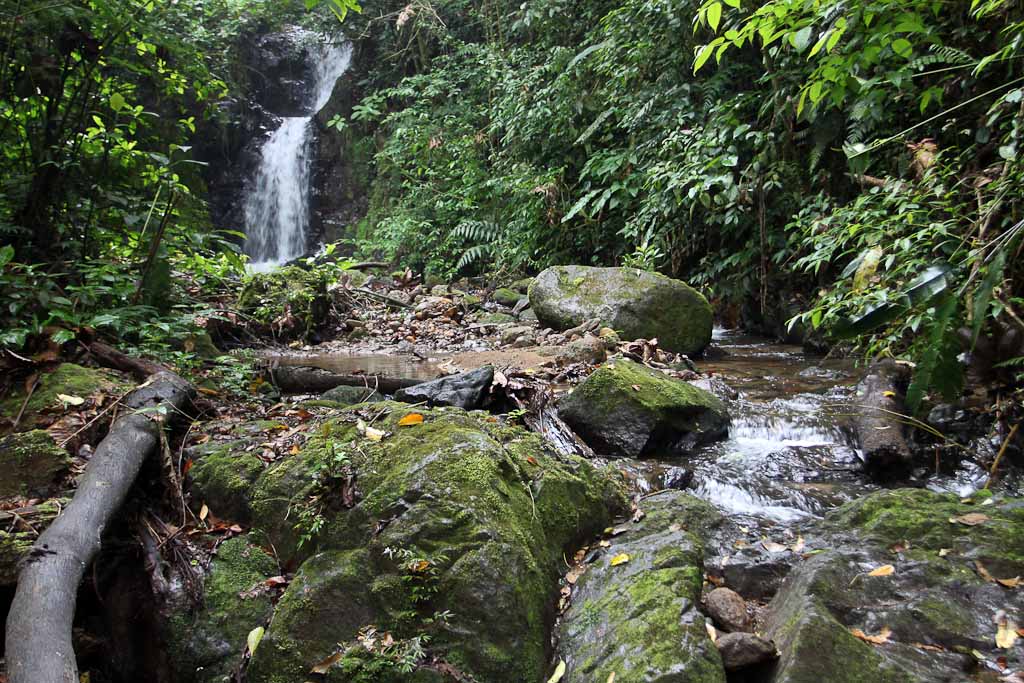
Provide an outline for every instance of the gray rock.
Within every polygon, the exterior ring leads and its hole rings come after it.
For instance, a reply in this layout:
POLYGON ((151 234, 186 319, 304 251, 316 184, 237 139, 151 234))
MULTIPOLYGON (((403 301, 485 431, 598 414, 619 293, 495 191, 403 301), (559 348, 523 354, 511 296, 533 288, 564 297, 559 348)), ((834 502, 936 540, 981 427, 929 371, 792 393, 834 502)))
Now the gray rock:
POLYGON ((595 318, 617 331, 627 340, 657 338, 661 348, 675 352, 698 355, 712 339, 712 308, 704 297, 685 283, 654 273, 627 268, 596 268, 581 266, 558 266, 544 270, 535 280, 529 292, 531 306, 541 322, 559 330, 565 330, 595 318))
POLYGON ((719 587, 711 591, 706 597, 705 604, 708 613, 719 627, 726 631, 733 632, 745 632, 751 630, 745 601, 739 594, 729 588, 719 587))
POLYGON ((640 522, 626 525, 626 531, 607 540, 612 544, 591 562, 577 581, 569 607, 558 628, 559 657, 567 663, 565 681, 606 681, 614 671, 617 681, 699 681, 703 683, 725 683, 725 673, 719 655, 708 634, 703 616, 696 609, 702 582, 702 543, 690 529, 700 526, 693 518, 714 517, 716 513, 705 503, 685 493, 670 490, 644 500, 645 517, 640 522), (629 560, 612 565, 612 559, 625 554, 629 560))
POLYGON ((729 417, 724 404, 715 396, 658 371, 622 358, 603 365, 558 403, 559 416, 600 454, 636 457, 684 455, 696 446, 714 441, 727 433, 729 417))
POLYGON ((525 335, 532 335, 534 329, 530 327, 516 325, 503 330, 501 334, 501 342, 504 344, 511 344, 516 341, 521 337, 525 335))
POLYGON ((426 402, 427 406, 453 406, 468 410, 479 408, 486 398, 493 379, 493 368, 489 365, 475 370, 445 377, 400 390, 395 395, 395 399, 408 403, 426 402))
POLYGON ((606 346, 604 340, 589 334, 584 337, 571 342, 559 351, 556 357, 556 361, 563 366, 574 363, 585 363, 596 364, 603 363, 607 358, 606 346))
POLYGON ((528 308, 518 314, 519 321, 525 323, 530 324, 534 324, 538 322, 538 319, 536 314, 532 309, 528 308))
POLYGON ((722 635, 717 638, 716 643, 726 670, 732 671, 767 662, 777 658, 778 654, 774 645, 770 642, 752 633, 737 632, 722 635))
POLYGON ((372 388, 342 385, 329 390, 325 392, 320 396, 321 400, 331 401, 346 406, 360 403, 377 402, 383 400, 382 395, 372 388))

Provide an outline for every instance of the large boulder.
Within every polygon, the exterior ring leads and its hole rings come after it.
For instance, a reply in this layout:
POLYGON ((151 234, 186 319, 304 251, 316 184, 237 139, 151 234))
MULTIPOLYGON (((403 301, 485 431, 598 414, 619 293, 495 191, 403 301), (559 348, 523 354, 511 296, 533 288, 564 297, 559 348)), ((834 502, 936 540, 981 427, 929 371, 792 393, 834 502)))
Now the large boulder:
POLYGON ((764 634, 775 642, 781 653, 773 683, 809 683, 813 681, 908 683, 960 682, 972 677, 967 672, 1004 659, 1007 670, 1019 668, 1023 659, 1020 645, 1002 648, 997 642, 1001 619, 1008 631, 1018 627, 1024 614, 1024 596, 996 581, 1024 576, 1024 500, 1006 501, 984 506, 962 503, 956 497, 922 490, 900 489, 873 494, 835 510, 807 537, 808 558, 796 565, 771 603, 764 634))
POLYGON ((494 375, 493 367, 485 366, 474 370, 444 377, 399 390, 395 395, 396 400, 411 403, 424 403, 430 406, 451 406, 466 409, 473 409, 481 407, 488 395, 494 375))
POLYGON ((658 371, 625 359, 617 359, 599 368, 558 404, 559 416, 600 454, 636 457, 683 455, 695 447, 722 437, 727 433, 729 417, 724 403, 712 394, 658 371))
POLYGON ((621 334, 625 340, 658 338, 660 347, 669 351, 697 355, 711 342, 713 319, 711 306, 701 294, 683 282, 655 273, 629 268, 600 268, 581 266, 557 266, 546 269, 537 276, 529 290, 530 305, 542 324, 560 330, 572 328, 588 320, 598 319, 621 334))
POLYGON ((256 683, 305 680, 313 667, 322 663, 326 681, 441 681, 441 671, 452 670, 492 683, 539 680, 544 672, 562 554, 609 524, 613 510, 623 504, 618 479, 581 459, 557 454, 538 436, 493 420, 488 415, 451 408, 430 409, 386 402, 351 409, 312 425, 298 455, 285 457, 261 471, 254 455, 237 432, 193 455, 194 495, 208 501, 212 512, 227 507, 242 513, 264 533, 283 564, 300 564, 247 671, 247 680, 256 683), (234 500, 230 504, 217 500, 219 491, 234 500))
POLYGON ((588 565, 576 583, 570 606, 561 621, 558 633, 559 655, 566 663, 565 681, 608 681, 614 675, 616 681, 672 681, 700 683, 725 683, 724 666, 698 609, 703 578, 702 541, 684 524, 690 516, 718 516, 708 505, 680 491, 667 491, 644 500, 645 518, 609 540, 609 545, 588 565))

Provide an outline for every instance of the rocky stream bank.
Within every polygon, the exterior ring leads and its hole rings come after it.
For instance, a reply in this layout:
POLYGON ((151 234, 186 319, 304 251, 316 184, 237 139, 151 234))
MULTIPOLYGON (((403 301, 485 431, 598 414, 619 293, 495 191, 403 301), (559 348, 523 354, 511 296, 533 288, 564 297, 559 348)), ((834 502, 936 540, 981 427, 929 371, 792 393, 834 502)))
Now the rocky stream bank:
MULTIPOLYGON (((431 283, 354 271, 331 285, 298 268, 258 277, 237 302, 250 334, 275 336, 280 344, 264 350, 244 401, 227 401, 221 387, 200 385, 199 406, 151 458, 104 537, 103 549, 81 587, 73 637, 80 669, 92 681, 346 681, 608 682, 1021 681, 1023 673, 1024 499, 1019 498, 1016 445, 1009 444, 999 420, 976 409, 978 396, 935 408, 914 430, 897 421, 864 422, 888 413, 873 399, 899 401, 899 380, 880 383, 876 370, 712 327, 711 306, 685 284, 633 270, 563 267, 515 283, 431 283), (876 434, 900 433, 879 452, 900 457, 870 468, 876 434)), ((82 356, 46 367, 0 402, 4 433, 0 447, 0 611, 11 605, 20 562, 31 562, 37 537, 64 507, 133 381, 82 356)))

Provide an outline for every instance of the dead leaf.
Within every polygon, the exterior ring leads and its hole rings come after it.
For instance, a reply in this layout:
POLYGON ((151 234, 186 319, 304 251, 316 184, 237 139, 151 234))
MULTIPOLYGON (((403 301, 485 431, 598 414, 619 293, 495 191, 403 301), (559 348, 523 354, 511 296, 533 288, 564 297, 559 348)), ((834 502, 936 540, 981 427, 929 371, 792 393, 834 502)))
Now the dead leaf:
POLYGON ((287 585, 288 579, 284 576, 278 575, 279 576, 270 577, 264 581, 264 585, 269 586, 287 585))
POLYGON ((574 569, 567 573, 565 577, 567 582, 571 585, 575 585, 579 578, 582 572, 582 569, 574 569))
POLYGON ((204 522, 209 514, 209 510, 208 506, 204 503, 201 507, 199 514, 199 519, 204 522))
POLYGON ((342 659, 343 655, 342 651, 337 651, 322 660, 313 667, 310 671, 310 673, 323 675, 328 673, 329 669, 332 667, 342 659))
POLYGON ((642 390, 640 385, 636 384, 633 384, 632 387, 633 390, 637 392, 639 392, 642 390))
POLYGON ((798 535, 797 540, 790 548, 794 553, 799 553, 803 551, 805 547, 805 542, 804 538, 800 535, 798 535))
POLYGON ((369 440, 376 442, 381 442, 386 435, 386 432, 377 429, 372 427, 367 427, 365 435, 369 440))
POLYGON ((601 540, 598 545, 603 548, 607 548, 611 546, 610 542, 606 540, 601 540))
POLYGON ((993 582, 996 580, 994 578, 981 563, 982 562, 976 560, 974 563, 977 571, 980 577, 984 580, 988 582, 993 582))
POLYGON ((617 566, 629 562, 631 558, 628 553, 620 553, 612 558, 610 562, 610 566, 617 566))
POLYGON ((891 634, 891 630, 887 627, 883 627, 877 635, 870 635, 857 628, 850 629, 851 634, 855 637, 871 644, 880 645, 887 642, 891 634))
POLYGON ((264 635, 265 631, 264 627, 260 626, 250 631, 247 637, 247 645, 250 656, 255 652, 264 635))
POLYGON ((606 683, 614 683, 615 677, 616 677, 616 673, 614 671, 609 674, 609 675, 606 681, 606 683))
POLYGON ((896 396, 896 392, 889 390, 885 391, 883 391, 883 396, 886 397, 892 397, 896 396))
POLYGON ((1012 648, 1018 638, 1017 627, 1016 623, 1009 619, 1001 610, 997 615, 997 632, 995 638, 996 646, 1002 649, 1008 649, 1012 648))
POLYGON ((422 424, 424 421, 424 415, 417 413, 410 413, 399 420, 397 424, 401 427, 422 424))
POLYGON ((971 526, 979 525, 990 520, 989 516, 979 513, 968 513, 960 516, 948 518, 950 522, 971 526))
POLYGON ((705 625, 709 636, 713 643, 717 641, 717 631, 713 625, 709 622, 705 620, 705 625))
POLYGON ((70 406, 79 406, 85 403, 85 399, 77 396, 58 393, 57 398, 64 404, 70 406))
POLYGON ((527 462, 533 465, 538 466, 539 464, 535 457, 533 456, 527 456, 526 461, 527 459, 527 462))
POLYGON ((300 446, 296 444, 295 445, 294 444, 288 452, 292 455, 298 455, 301 451, 300 446))
POLYGON ((218 391, 207 387, 196 387, 197 392, 210 396, 219 396, 220 394, 218 391))
POLYGON ((895 567, 890 564, 880 566, 873 570, 868 573, 868 576, 873 577, 880 577, 889 576, 895 573, 895 567))
POLYGON ((762 541, 762 545, 768 552, 773 553, 783 552, 783 551, 787 550, 787 546, 779 543, 764 539, 762 541))
POLYGON ((1008 588, 1015 589, 1020 585, 1021 581, 1021 576, 1014 577, 1005 579, 996 578, 996 582, 1008 588))
POLYGON ((547 683, 558 683, 563 677, 566 671, 566 664, 564 660, 560 660, 560 661, 551 677, 548 679, 547 683))

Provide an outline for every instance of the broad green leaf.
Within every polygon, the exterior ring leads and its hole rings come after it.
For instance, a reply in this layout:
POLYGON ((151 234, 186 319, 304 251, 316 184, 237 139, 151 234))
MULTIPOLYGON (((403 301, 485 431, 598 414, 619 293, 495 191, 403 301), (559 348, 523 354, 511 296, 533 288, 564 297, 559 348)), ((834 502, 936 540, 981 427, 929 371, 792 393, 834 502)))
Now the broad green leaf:
POLYGON ((794 33, 789 33, 789 40, 792 46, 799 52, 803 52, 809 44, 813 30, 811 26, 807 26, 794 33))
POLYGON ((906 400, 908 408, 915 414, 919 412, 923 399, 927 391, 936 388, 946 399, 953 399, 962 386, 963 372, 962 367, 957 359, 960 347, 956 332, 956 314, 959 308, 959 299, 950 292, 944 296, 936 311, 923 351, 916 366, 913 378, 907 391, 906 400))
POLYGON ((992 292, 1002 279, 1008 248, 1012 245, 1006 245, 992 257, 986 268, 986 275, 978 289, 974 294, 972 313, 972 351, 976 344, 988 315, 988 310, 992 297, 992 292))
POLYGON ((13 259, 15 252, 15 248, 9 244, 0 248, 0 271, 13 259))
POLYGON ((706 16, 709 25, 713 31, 717 32, 720 22, 722 14, 722 4, 715 2, 707 8, 707 12, 706 16))
POLYGON ((110 99, 110 106, 113 111, 118 112, 125 106, 126 102, 124 97, 119 93, 115 92, 110 99))
POLYGON ((695 60, 693 70, 695 74, 708 60, 713 52, 715 46, 712 44, 707 44, 702 47, 698 53, 695 60))
POLYGON ((903 38, 900 38, 893 41, 891 45, 894 52, 901 57, 908 58, 912 56, 913 50, 912 44, 907 40, 903 38))
POLYGON ((255 652, 263 637, 265 632, 265 628, 261 626, 255 628, 250 631, 247 637, 247 644, 250 655, 251 655, 255 652))

